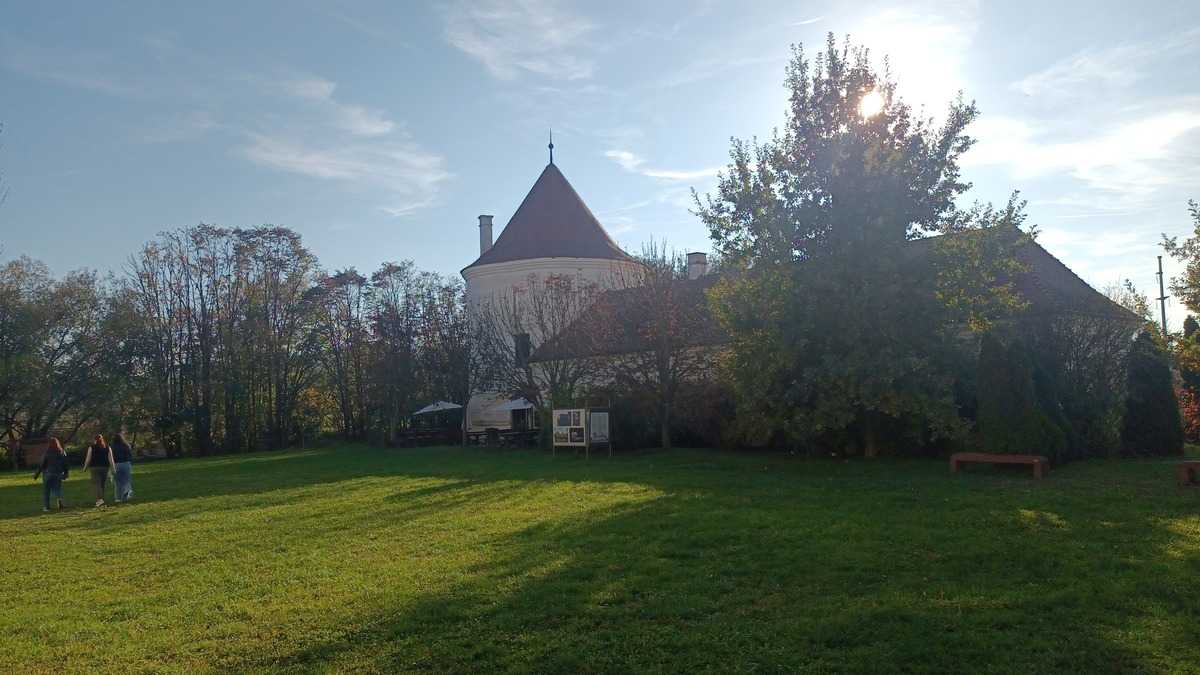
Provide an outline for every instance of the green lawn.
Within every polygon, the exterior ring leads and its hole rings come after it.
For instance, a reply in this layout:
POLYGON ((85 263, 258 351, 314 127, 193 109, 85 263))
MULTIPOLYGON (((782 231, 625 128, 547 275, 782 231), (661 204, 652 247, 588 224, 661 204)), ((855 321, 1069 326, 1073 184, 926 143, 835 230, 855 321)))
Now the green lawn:
POLYGON ((40 487, 25 474, 0 476, 0 672, 394 671, 471 672, 506 670, 565 672, 673 671, 1183 672, 1200 670, 1200 490, 1175 487, 1171 462, 1087 462, 1068 465, 1036 483, 1023 473, 981 468, 951 477, 942 461, 836 462, 684 450, 586 461, 532 452, 444 449, 394 450, 345 448, 142 464, 135 468, 136 504, 98 510, 86 507, 88 487, 81 471, 67 481, 68 513, 41 514, 40 487))

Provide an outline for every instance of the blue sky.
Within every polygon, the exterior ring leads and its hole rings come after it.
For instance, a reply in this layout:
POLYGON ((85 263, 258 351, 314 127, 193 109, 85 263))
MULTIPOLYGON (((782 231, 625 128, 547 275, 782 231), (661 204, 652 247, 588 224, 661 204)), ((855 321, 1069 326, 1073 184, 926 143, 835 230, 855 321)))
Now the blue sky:
POLYGON ((890 59, 904 97, 937 113, 959 88, 984 112, 973 130, 980 143, 967 157, 966 176, 977 184, 970 197, 1001 202, 1013 188, 1022 190, 1044 245, 1097 287, 1126 277, 1151 290, 1159 233, 1188 233, 1187 198, 1200 199, 1200 3, 1192 2, 678 2, 567 3, 542 0, 511 2, 237 2, 0 2, 0 120, 4 125, 0 165, 11 190, 0 210, 2 256, 30 254, 61 272, 81 266, 118 270, 130 253, 160 230, 202 222, 245 226, 270 223, 294 227, 327 268, 374 269, 381 261, 410 258, 424 268, 454 274, 477 256, 477 214, 490 213, 504 224, 546 163, 547 128, 554 127, 557 163, 615 238, 629 249, 654 236, 682 249, 707 249, 706 231, 689 211, 688 189, 711 190, 732 137, 766 136, 784 117, 783 69, 791 42, 819 43, 827 31, 850 35, 890 59))

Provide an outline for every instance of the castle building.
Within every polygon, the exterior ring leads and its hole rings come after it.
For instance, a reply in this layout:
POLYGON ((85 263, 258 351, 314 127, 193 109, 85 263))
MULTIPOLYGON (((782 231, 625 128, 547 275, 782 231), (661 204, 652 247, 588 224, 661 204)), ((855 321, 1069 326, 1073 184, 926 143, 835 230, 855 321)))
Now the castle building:
MULTIPOLYGON (((618 320, 625 329, 604 331, 590 340, 558 340, 556 335, 533 335, 533 348, 520 359, 536 368, 550 362, 585 360, 648 352, 654 347, 644 339, 655 317, 638 297, 648 291, 637 284, 620 283, 637 278, 641 265, 616 244, 551 159, 498 238, 493 243, 491 215, 479 215, 480 256, 463 270, 468 303, 474 308, 532 282, 562 275, 594 284, 602 291, 597 302, 570 319, 584 328, 618 320)), ((1006 280, 1027 305, 1020 317, 1066 318, 1081 317, 1139 326, 1143 321, 1092 288, 1039 244, 1010 226, 948 235, 952 237, 1015 236, 1017 245, 1012 252, 1021 268, 1006 280)), ((683 332, 690 347, 708 352, 729 348, 729 338, 710 312, 705 292, 718 278, 710 273, 704 253, 689 253, 687 279, 680 279, 676 301, 695 308, 687 314, 693 322, 683 332)), ((465 417, 465 431, 478 434, 486 429, 504 430, 532 423, 529 402, 498 392, 480 392, 470 398, 465 417)), ((944 237, 932 237, 910 241, 902 250, 905 265, 928 267, 936 263, 936 246, 944 237)), ((512 335, 514 352, 521 355, 521 340, 529 350, 530 334, 512 335)), ((573 336, 579 332, 567 328, 559 332, 573 336)))

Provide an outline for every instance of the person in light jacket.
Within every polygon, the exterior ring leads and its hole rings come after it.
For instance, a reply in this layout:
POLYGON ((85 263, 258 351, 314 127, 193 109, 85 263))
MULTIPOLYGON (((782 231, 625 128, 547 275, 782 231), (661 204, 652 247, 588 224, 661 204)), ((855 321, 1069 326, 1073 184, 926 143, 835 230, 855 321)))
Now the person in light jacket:
POLYGON ((117 433, 111 446, 115 469, 114 474, 114 499, 116 503, 128 502, 132 497, 132 463, 133 453, 132 448, 125 438, 122 433, 117 433))
POLYGON ((102 435, 97 435, 93 443, 87 450, 83 467, 86 471, 90 468, 91 481, 96 500, 95 507, 105 506, 104 497, 108 474, 114 469, 115 464, 112 451, 105 441, 102 435))
POLYGON ((43 480, 43 512, 50 512, 51 497, 56 498, 58 510, 62 510, 65 506, 62 493, 62 483, 68 477, 69 469, 67 456, 61 444, 57 438, 51 438, 49 446, 45 451, 40 464, 33 477, 35 481, 41 476, 43 480))

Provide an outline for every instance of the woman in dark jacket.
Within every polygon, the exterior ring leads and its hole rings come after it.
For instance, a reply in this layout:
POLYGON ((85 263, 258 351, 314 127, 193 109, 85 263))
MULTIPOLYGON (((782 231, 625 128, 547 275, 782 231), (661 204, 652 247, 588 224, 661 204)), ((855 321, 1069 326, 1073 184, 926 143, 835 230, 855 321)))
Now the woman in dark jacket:
POLYGON ((105 441, 102 435, 97 435, 94 442, 87 450, 83 467, 86 470, 90 468, 91 474, 91 481, 96 499, 95 507, 104 506, 104 494, 109 472, 113 470, 115 463, 111 449, 105 441))
POLYGON ((126 440, 122 433, 117 433, 111 446, 115 469, 114 475, 115 503, 128 502, 132 497, 132 458, 133 454, 131 446, 126 440))
POLYGON ((39 474, 43 479, 43 511, 47 513, 50 509, 51 497, 56 498, 58 509, 61 510, 65 507, 62 495, 62 483, 67 477, 69 472, 67 456, 58 439, 51 437, 49 446, 45 450, 40 464, 34 475, 34 480, 38 480, 39 474))

